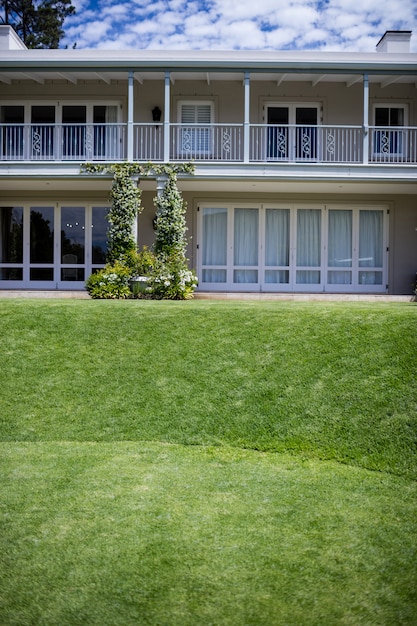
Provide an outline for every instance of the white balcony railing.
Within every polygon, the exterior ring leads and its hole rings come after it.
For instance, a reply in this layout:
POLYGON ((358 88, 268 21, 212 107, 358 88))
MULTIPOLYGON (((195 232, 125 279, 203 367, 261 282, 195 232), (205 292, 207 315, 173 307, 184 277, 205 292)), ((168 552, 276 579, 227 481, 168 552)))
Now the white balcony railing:
POLYGON ((391 164, 417 164, 417 127, 369 127, 364 152, 364 129, 360 126, 342 126, 260 125, 249 125, 246 133, 244 124, 223 124, 197 125, 170 124, 168 129, 161 123, 134 123, 129 136, 128 124, 0 124, 0 161, 78 161, 120 161, 131 157, 136 161, 162 161, 167 158, 172 161, 220 162, 224 163, 239 162, 262 163, 275 162, 305 162, 352 164, 370 163, 391 164), (248 142, 245 151, 245 137, 248 142))
POLYGON ((324 126, 273 125, 252 125, 250 139, 250 161, 312 161, 324 163, 361 163, 363 159, 363 134, 362 127, 324 126))
POLYGON ((32 124, 26 125, 22 124, 0 125, 0 156, 2 160, 49 161, 119 160, 125 158, 126 142, 125 124, 32 124))
POLYGON ((170 160, 185 160, 237 162, 243 161, 243 125, 232 125, 214 124, 202 126, 197 124, 184 125, 182 124, 171 124, 171 141, 170 160))
POLYGON ((417 128, 403 127, 370 127, 370 147, 369 154, 371 162, 384 163, 417 163, 417 128))

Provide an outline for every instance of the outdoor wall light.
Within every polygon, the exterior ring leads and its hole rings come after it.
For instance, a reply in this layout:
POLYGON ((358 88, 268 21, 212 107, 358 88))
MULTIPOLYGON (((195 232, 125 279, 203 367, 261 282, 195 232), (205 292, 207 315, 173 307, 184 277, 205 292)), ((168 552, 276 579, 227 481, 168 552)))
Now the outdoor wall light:
POLYGON ((157 106, 155 106, 152 111, 152 117, 154 122, 160 122, 162 113, 159 107, 157 106))

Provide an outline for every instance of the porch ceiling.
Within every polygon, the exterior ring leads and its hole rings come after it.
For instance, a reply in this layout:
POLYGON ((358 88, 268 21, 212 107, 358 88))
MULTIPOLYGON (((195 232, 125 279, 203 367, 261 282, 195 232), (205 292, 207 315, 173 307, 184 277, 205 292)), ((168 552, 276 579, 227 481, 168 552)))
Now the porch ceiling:
MULTIPOLYGON (((109 84, 113 81, 127 81, 128 75, 127 71, 61 71, 45 70, 33 71, 29 69, 26 71, 10 71, 0 70, 0 83, 11 84, 16 81, 28 81, 42 84, 52 81, 64 81, 76 84, 81 81, 102 81, 109 84)), ((288 82, 309 82, 314 86, 320 83, 345 83, 347 87, 362 81, 362 73, 285 72, 275 71, 277 72, 250 72, 250 80, 256 82, 262 81, 280 84, 288 82)), ((227 71, 204 71, 198 72, 174 71, 170 73, 172 83, 179 81, 201 81, 209 84, 216 81, 243 82, 245 72, 227 71)), ((396 75, 384 73, 382 74, 369 74, 369 82, 373 84, 379 84, 387 86, 393 83, 409 83, 417 85, 417 73, 396 75)), ((139 67, 134 74, 136 80, 141 83, 148 81, 164 81, 164 71, 142 71, 139 67)))
MULTIPOLYGON (((349 195, 363 194, 378 196, 394 196, 399 194, 416 195, 416 182, 392 178, 369 180, 351 180, 341 175, 331 180, 324 178, 320 180, 293 178, 289 175, 273 179, 262 176, 231 176, 226 179, 216 176, 199 175, 197 171, 195 177, 188 179, 179 179, 179 188, 185 192, 220 194, 231 193, 239 195, 246 194, 280 194, 349 195)), ((55 176, 38 174, 37 176, 5 176, 0 174, 0 194, 4 199, 34 194, 49 196, 55 192, 64 193, 69 196, 82 196, 86 198, 90 195, 108 194, 112 183, 109 177, 99 177, 79 176, 79 169, 71 176, 55 176)), ((140 186, 142 190, 155 192, 157 182, 153 179, 145 180, 141 179, 140 186)))

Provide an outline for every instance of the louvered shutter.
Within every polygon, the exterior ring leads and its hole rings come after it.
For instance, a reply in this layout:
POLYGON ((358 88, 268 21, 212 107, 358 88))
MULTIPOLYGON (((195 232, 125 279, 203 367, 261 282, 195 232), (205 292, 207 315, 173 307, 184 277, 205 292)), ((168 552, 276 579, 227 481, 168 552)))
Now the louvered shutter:
POLYGON ((185 103, 181 105, 181 149, 183 154, 190 158, 205 156, 209 156, 210 152, 211 134, 211 130, 209 127, 211 123, 212 113, 212 106, 208 103, 185 103))

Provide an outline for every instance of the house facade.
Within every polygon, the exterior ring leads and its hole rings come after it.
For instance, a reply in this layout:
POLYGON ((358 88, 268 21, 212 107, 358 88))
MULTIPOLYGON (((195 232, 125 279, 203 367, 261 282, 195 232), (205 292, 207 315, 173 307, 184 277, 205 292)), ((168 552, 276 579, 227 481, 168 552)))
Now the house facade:
MULTIPOLYGON (((410 294, 417 269, 417 54, 410 53, 410 31, 387 31, 374 51, 366 54, 286 51, 163 51, 27 50, 9 26, 0 26, 0 289, 83 289, 88 275, 105 263, 110 177, 82 173, 83 162, 195 163, 195 175, 180 176, 179 186, 187 203, 190 266, 197 271, 201 291, 410 294)), ((151 176, 139 181, 144 209, 137 222, 137 245, 153 244, 154 197, 165 181, 151 176)))

